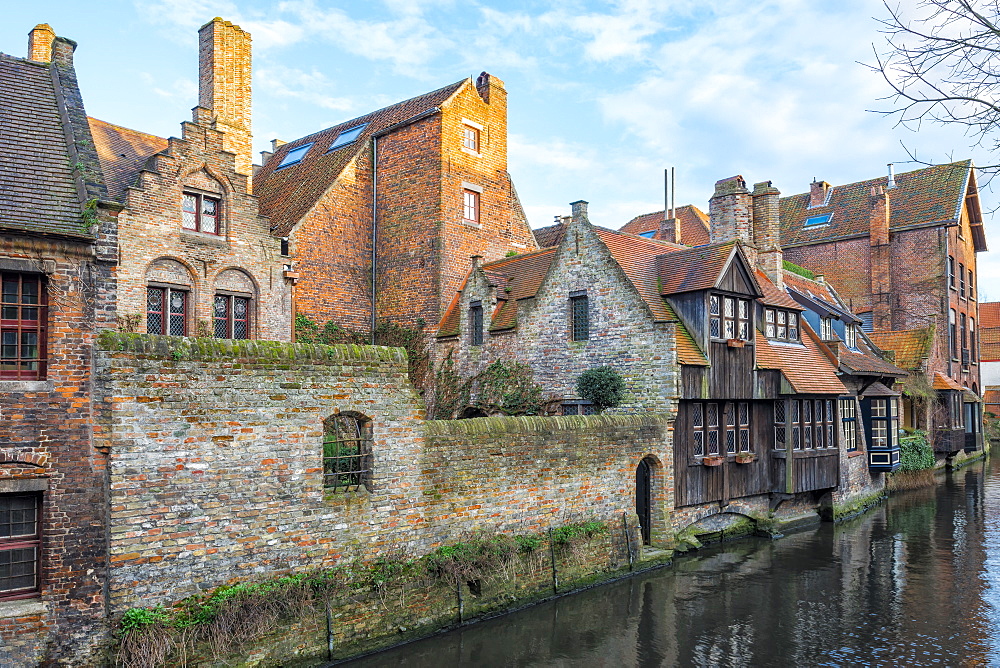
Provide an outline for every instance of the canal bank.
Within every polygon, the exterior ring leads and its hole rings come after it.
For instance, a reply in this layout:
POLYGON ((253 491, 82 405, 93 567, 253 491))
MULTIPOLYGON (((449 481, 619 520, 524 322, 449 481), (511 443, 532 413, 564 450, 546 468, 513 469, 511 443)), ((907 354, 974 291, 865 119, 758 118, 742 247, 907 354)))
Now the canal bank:
POLYGON ((673 566, 539 605, 517 613, 467 627, 347 664, 353 668, 400 666, 419 668, 446 665, 592 666, 905 665, 998 665, 1000 658, 1000 590, 989 574, 1000 569, 1000 470, 986 462, 978 462, 942 473, 937 485, 897 493, 869 512, 845 522, 816 524, 774 541, 756 537, 708 547, 678 558, 673 566))

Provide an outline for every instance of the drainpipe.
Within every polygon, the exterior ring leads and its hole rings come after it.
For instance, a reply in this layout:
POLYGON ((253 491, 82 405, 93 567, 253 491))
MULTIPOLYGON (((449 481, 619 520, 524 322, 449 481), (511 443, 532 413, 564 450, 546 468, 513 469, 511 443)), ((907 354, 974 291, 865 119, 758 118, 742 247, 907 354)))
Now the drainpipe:
POLYGON ((373 189, 372 200, 371 243, 371 337, 371 344, 376 345, 376 294, 377 260, 377 177, 378 170, 377 149, 378 136, 372 135, 372 185, 373 189))

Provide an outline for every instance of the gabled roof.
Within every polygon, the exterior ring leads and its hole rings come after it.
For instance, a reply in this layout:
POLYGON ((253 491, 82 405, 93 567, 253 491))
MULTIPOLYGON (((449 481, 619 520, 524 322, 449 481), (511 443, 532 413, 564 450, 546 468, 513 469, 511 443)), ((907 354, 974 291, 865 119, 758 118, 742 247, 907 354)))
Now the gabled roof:
POLYGON ((836 368, 830 359, 820 348, 818 340, 806 325, 802 330, 801 345, 769 341, 759 329, 755 333, 756 358, 758 368, 780 370, 796 393, 817 394, 841 394, 847 390, 836 374, 836 368))
POLYGON ((951 378, 942 374, 939 372, 935 372, 933 378, 932 388, 939 391, 946 390, 957 391, 962 392, 964 389, 960 384, 951 378))
POLYGON ((838 356, 841 367, 852 373, 866 375, 877 375, 902 377, 908 375, 905 370, 876 356, 874 352, 869 350, 860 343, 864 352, 855 352, 844 347, 840 348, 838 356))
MULTIPOLYGON (((825 205, 809 208, 810 194, 806 193, 780 198, 781 239, 783 247, 802 245, 841 238, 868 234, 870 225, 869 202, 871 188, 886 187, 887 176, 844 185, 833 185, 825 205), (806 219, 825 214, 831 215, 829 222, 822 225, 804 226, 806 219)), ((898 230, 932 224, 950 224, 958 221, 972 176, 972 164, 970 159, 943 165, 937 165, 895 175, 896 187, 886 190, 890 205, 890 229, 898 230)), ((979 223, 978 236, 982 236, 981 220, 972 219, 973 226, 979 223)))
POLYGON ((763 296, 761 300, 765 305, 797 310, 801 312, 802 308, 796 301, 789 297, 787 293, 779 288, 759 269, 756 269, 755 275, 763 296))
POLYGON ((356 155, 363 150, 371 136, 379 134, 399 124, 433 113, 463 85, 471 80, 464 79, 455 83, 350 120, 308 136, 297 139, 281 146, 254 177, 254 192, 260 199, 261 214, 271 217, 273 233, 285 236, 322 196, 356 155), (368 124, 354 141, 332 151, 328 150, 341 132, 363 124, 368 124), (313 143, 300 162, 280 169, 276 169, 291 149, 313 143))
POLYGON ((646 303, 653 315, 655 321, 671 321, 671 317, 658 284, 657 261, 665 252, 678 253, 679 246, 598 227, 594 227, 595 231, 607 247, 632 284, 646 303))
MULTIPOLYGON (((694 205, 683 205, 675 209, 675 215, 680 222, 681 234, 679 242, 689 246, 699 246, 709 243, 710 239, 708 220, 708 216, 694 205)), ((658 231, 666 213, 662 210, 637 216, 621 227, 619 231, 640 235, 645 232, 658 231)))
POLYGON ((920 368, 922 363, 928 357, 932 341, 932 330, 924 328, 925 329, 885 331, 866 334, 879 349, 895 352, 895 365, 906 370, 915 370, 920 368))
POLYGON ((82 216, 82 204, 72 170, 65 126, 61 118, 50 66, 0 54, 0 89, 4 92, 0 107, 0 228, 92 239, 94 235, 84 228, 82 216))
POLYGON ((168 145, 167 139, 119 126, 94 118, 88 117, 89 123, 95 146, 105 177, 110 198, 123 203, 127 187, 135 185, 139 173, 145 166, 150 157, 166 149, 168 145))
POLYGON ((675 339, 678 363, 686 365, 703 366, 708 366, 709 364, 707 357, 694 340, 687 328, 676 314, 671 306, 665 303, 665 307, 670 315, 677 323, 676 328, 675 339))
MULTIPOLYGON (((735 240, 727 242, 679 250, 660 255, 657 260, 657 269, 659 281, 659 295, 669 295, 709 289, 716 287, 733 259, 739 254, 735 240)), ((751 282, 757 279, 751 271, 751 282)))
POLYGON ((544 248, 556 246, 560 244, 565 228, 565 224, 560 222, 555 224, 533 230, 534 237, 539 248, 544 248))

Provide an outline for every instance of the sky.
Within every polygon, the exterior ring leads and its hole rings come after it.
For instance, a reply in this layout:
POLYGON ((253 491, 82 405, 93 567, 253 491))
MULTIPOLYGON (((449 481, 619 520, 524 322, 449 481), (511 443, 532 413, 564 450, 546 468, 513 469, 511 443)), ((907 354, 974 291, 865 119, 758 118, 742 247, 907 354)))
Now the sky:
MULTIPOLYGON (((876 19, 887 10, 874 0, 765 0, 753 3, 733 0, 623 0, 619 2, 483 2, 475 0, 377 0, 362 2, 189 0, 103 1, 95 3, 48 1, 7 6, 0 27, 0 51, 23 57, 29 30, 37 23, 50 23, 58 35, 77 40, 76 68, 89 115, 160 136, 175 136, 197 102, 197 28, 217 15, 238 24, 253 34, 255 149, 266 150, 272 138, 294 139, 487 70, 504 81, 508 92, 509 168, 532 226, 541 227, 569 211, 568 202, 585 199, 593 223, 616 229, 636 215, 663 209, 663 169, 676 167, 676 204, 691 203, 706 211, 716 181, 740 173, 749 184, 770 179, 785 195, 806 192, 813 178, 839 185, 884 175, 891 161, 899 173, 920 167, 910 156, 932 163, 970 158, 983 165, 998 161, 954 126, 897 127, 894 119, 872 111, 892 108, 887 84, 866 66, 886 46, 876 19)), ((983 195, 988 243, 997 251, 979 254, 980 300, 1000 300, 1000 224, 992 219, 1000 195, 985 187, 983 195)))

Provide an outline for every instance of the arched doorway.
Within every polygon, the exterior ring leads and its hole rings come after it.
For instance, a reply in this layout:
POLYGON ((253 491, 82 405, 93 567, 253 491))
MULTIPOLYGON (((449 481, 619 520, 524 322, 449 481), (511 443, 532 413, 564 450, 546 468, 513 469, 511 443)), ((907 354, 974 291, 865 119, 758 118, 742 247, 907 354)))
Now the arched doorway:
POLYGON ((651 525, 652 467, 648 459, 643 458, 636 469, 636 511, 640 524, 643 544, 650 545, 651 525))

